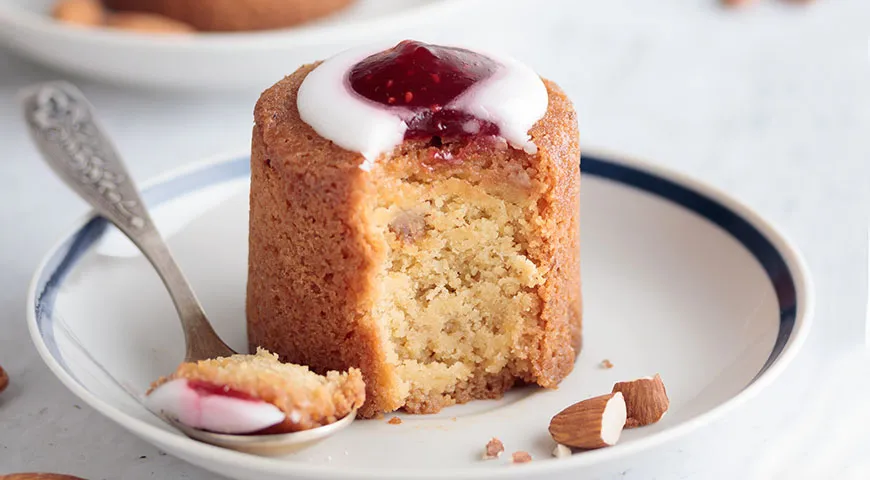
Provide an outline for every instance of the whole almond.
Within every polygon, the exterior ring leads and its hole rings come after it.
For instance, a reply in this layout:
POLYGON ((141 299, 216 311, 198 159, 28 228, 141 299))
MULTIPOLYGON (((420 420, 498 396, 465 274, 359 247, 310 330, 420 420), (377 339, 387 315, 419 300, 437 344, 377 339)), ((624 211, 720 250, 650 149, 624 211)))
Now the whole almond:
POLYGON ((567 407, 552 418, 549 427, 549 431, 554 441, 566 446, 584 449, 596 449, 611 446, 617 443, 624 428, 627 414, 625 402, 622 393, 616 392, 587 399, 567 407))
POLYGON ((621 392, 625 399, 627 410, 626 428, 636 428, 656 423, 665 415, 669 408, 669 399, 663 382, 660 375, 656 373, 655 377, 643 378, 626 382, 620 382, 614 385, 612 393, 621 392))
POLYGON ((105 20, 105 11, 99 0, 60 0, 54 7, 52 11, 53 18, 66 23, 82 26, 102 26, 105 20))

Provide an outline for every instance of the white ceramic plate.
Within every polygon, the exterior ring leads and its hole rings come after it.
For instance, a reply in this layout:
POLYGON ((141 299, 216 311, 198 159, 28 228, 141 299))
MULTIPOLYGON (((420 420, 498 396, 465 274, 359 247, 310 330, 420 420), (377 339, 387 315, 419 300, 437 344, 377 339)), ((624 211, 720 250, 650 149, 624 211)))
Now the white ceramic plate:
POLYGON ((183 38, 155 36, 101 29, 85 29, 68 26, 55 21, 47 13, 56 0, 0 0, 0 42, 36 61, 74 74, 110 82, 160 89, 248 89, 261 91, 302 64, 331 56, 337 51, 366 42, 401 39, 411 34, 421 25, 435 22, 476 0, 359 0, 350 8, 318 21, 295 28, 264 32, 220 33, 204 33, 183 38))
MULTIPOLYGON (((184 354, 174 308, 157 277, 143 257, 131 254, 103 219, 87 217, 48 256, 34 278, 29 299, 29 324, 36 347, 54 373, 81 399, 128 430, 172 454, 213 471, 241 479, 314 478, 369 479, 419 479, 512 478, 546 474, 567 479, 673 439, 729 412, 765 387, 787 366, 806 337, 814 305, 809 275, 799 254, 774 228, 744 206, 700 183, 649 165, 584 155, 582 197, 583 286, 585 299, 585 346, 574 371, 555 392, 531 388, 513 390, 501 401, 478 401, 429 416, 400 415, 405 423, 390 426, 385 420, 357 421, 349 429, 308 450, 283 458, 263 458, 224 450, 190 440, 149 414, 135 399, 153 379, 173 370, 184 354), (554 445, 547 432, 548 419, 564 407, 585 398, 609 392, 614 382, 661 373, 671 397, 671 410, 658 425, 627 431, 617 446, 556 459, 549 456, 554 445), (483 447, 492 435, 501 438, 509 451, 529 450, 535 461, 524 465, 509 465, 507 458, 486 462, 479 459, 483 447), (606 358, 616 366, 606 371, 597 365, 606 358)), ((244 294, 246 268, 248 157, 238 156, 199 165, 150 183, 144 194, 220 334, 236 349, 245 349, 244 294)))

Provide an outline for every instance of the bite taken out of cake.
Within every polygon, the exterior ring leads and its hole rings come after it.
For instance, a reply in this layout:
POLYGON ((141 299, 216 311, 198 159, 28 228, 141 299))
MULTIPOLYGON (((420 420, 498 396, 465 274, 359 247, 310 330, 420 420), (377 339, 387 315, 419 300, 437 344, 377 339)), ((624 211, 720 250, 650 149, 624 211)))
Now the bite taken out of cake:
POLYGON ((578 127, 574 107, 560 88, 512 58, 458 47, 405 41, 354 49, 301 68, 264 92, 256 105, 252 144, 247 319, 250 346, 268 348, 286 361, 310 366, 315 371, 361 369, 366 385, 366 401, 359 413, 364 418, 400 409, 413 413, 431 413, 451 404, 498 397, 520 382, 554 389, 572 370, 581 346, 582 309, 579 232, 580 155, 578 127))

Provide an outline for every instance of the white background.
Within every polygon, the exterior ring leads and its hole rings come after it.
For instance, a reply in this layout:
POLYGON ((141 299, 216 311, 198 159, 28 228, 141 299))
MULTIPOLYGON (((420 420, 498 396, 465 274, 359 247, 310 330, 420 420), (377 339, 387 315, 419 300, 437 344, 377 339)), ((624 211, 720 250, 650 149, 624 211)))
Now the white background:
MULTIPOLYGON (((818 300, 815 328, 804 353, 772 389, 732 416, 680 441, 631 460, 607 479, 650 480, 758 478, 823 479, 850 472, 851 478, 870 478, 859 462, 870 447, 870 422, 845 407, 859 406, 868 391, 863 359, 848 352, 864 343, 864 313, 867 294, 867 220, 870 209, 870 64, 868 58, 870 3, 866 0, 820 0, 807 7, 793 7, 770 0, 740 12, 723 11, 713 0, 503 0, 475 3, 462 18, 434 19, 430 30, 420 32, 420 39, 466 41, 507 50, 563 86, 577 105, 584 149, 601 149, 645 158, 686 172, 730 192, 779 225, 805 254, 816 281, 818 300)), ((86 208, 40 163, 21 124, 14 94, 28 83, 65 77, 0 52, 0 364, 11 374, 12 385, 0 398, 0 472, 56 471, 94 479, 208 479, 212 475, 159 452, 77 402, 39 360, 24 324, 25 289, 40 257, 86 208)), ((137 179, 142 180, 204 156, 248 147, 256 91, 221 96, 132 91, 72 78, 94 103, 137 179)))

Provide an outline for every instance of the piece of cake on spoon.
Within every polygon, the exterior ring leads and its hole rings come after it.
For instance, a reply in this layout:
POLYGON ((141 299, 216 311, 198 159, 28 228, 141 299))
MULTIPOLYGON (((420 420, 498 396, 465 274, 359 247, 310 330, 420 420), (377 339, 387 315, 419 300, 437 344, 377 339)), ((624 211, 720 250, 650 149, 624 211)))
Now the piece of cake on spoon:
POLYGON ((145 397, 146 406, 152 411, 169 416, 190 427, 217 433, 248 434, 286 433, 305 430, 330 424, 344 417, 361 406, 365 397, 365 387, 359 370, 352 368, 345 372, 331 371, 322 376, 310 371, 308 367, 278 362, 278 356, 258 348, 256 353, 251 355, 238 354, 232 356, 180 364, 174 373, 155 382, 145 397))

